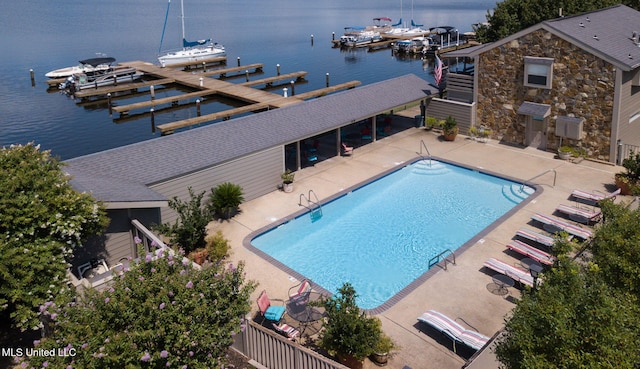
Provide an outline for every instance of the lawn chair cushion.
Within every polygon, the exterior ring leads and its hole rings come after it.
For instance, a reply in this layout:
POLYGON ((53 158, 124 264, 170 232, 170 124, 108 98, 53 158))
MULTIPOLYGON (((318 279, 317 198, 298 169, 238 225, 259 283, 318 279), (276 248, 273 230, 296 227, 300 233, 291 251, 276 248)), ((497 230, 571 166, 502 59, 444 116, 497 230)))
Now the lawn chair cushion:
POLYGON ((276 321, 282 320, 281 319, 285 312, 285 306, 269 306, 264 314, 265 318, 269 320, 276 321))

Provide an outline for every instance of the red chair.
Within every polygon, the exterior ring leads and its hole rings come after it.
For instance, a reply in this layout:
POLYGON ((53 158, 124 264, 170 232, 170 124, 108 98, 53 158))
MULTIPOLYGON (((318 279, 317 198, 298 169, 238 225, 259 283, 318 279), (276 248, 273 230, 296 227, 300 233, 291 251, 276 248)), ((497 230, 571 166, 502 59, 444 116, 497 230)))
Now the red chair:
MULTIPOLYGON (((277 323, 281 321, 286 309, 282 301, 282 305, 272 305, 271 299, 267 296, 266 290, 263 290, 258 297, 257 302, 262 319, 261 324, 263 323, 265 319, 277 323)), ((276 301, 281 301, 283 300, 277 300, 273 299, 276 301)))

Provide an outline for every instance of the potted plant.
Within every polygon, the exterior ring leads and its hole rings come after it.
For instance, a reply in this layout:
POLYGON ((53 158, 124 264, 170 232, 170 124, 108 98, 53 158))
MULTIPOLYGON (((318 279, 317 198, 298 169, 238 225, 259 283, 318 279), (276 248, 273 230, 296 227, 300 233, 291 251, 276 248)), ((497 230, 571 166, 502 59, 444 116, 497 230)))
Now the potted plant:
POLYGON ((621 194, 623 195, 640 194, 640 152, 636 152, 631 154, 628 158, 624 159, 622 164, 626 171, 624 172, 617 173, 614 178, 617 187, 621 189, 621 194))
POLYGON ((443 130, 443 137, 445 141, 454 141, 457 135, 458 131, 457 123, 455 117, 454 117, 450 115, 446 119, 442 128, 443 130))
POLYGON ((223 219, 229 219, 237 213, 238 207, 244 200, 242 187, 236 184, 225 182, 212 189, 209 198, 211 208, 216 215, 223 219))
POLYGON ((283 182, 283 191, 287 193, 289 193, 293 192, 293 185, 295 174, 295 172, 293 172, 289 169, 288 169, 280 175, 283 182))
POLYGON ((487 142, 488 138, 491 134, 491 130, 490 129, 483 126, 482 125, 479 131, 480 141, 483 142, 487 142))
POLYGON ((473 126, 471 126, 468 131, 469 135, 472 140, 476 140, 476 136, 477 137, 479 132, 477 127, 473 126))
POLYGON ((367 316, 356 304, 356 291, 350 283, 346 283, 330 298, 321 300, 319 304, 326 309, 326 319, 319 340, 319 345, 331 354, 336 356, 339 362, 353 369, 362 368, 364 358, 372 354, 382 334, 380 321, 376 318, 367 316))
POLYGON ((573 153, 573 149, 569 146, 560 146, 558 149, 558 154, 559 158, 563 160, 567 160, 571 158, 573 153))
POLYGON ((391 351, 397 348, 397 346, 393 340, 387 335, 383 332, 380 336, 380 338, 376 344, 375 344, 373 353, 370 356, 371 361, 375 364, 379 366, 386 366, 390 355, 391 351))
POLYGON ((435 117, 431 116, 427 116, 425 122, 425 129, 427 130, 431 130, 438 127, 438 119, 435 117))

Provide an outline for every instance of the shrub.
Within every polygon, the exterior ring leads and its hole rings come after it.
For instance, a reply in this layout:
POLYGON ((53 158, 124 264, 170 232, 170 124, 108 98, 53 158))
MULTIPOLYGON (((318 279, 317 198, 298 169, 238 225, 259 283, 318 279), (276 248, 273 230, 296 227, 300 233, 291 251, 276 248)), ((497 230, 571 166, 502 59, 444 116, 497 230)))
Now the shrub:
POLYGON ((205 239, 206 243, 206 247, 205 248, 208 254, 209 260, 215 263, 224 259, 228 254, 230 247, 229 241, 225 238, 219 229, 215 234, 208 235, 205 239))
POLYGON ((238 207, 244 200, 242 187, 236 184, 225 182, 212 189, 209 198, 209 204, 215 213, 225 219, 230 218, 237 209, 238 207))

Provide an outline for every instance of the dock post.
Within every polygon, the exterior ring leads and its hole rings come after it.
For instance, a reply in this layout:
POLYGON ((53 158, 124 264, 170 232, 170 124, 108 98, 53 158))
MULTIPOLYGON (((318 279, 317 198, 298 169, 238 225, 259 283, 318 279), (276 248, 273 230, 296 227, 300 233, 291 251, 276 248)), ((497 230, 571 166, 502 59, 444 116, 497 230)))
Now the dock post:
POLYGON ((200 87, 204 87, 203 86, 204 82, 203 84, 204 78, 202 77, 199 78, 199 83, 200 87))
POLYGON ((292 81, 290 81, 291 91, 291 96, 294 96, 295 94, 295 83, 292 79, 292 81))
POLYGON ((335 41, 335 32, 332 32, 332 41, 335 41))
POLYGON ((281 73, 280 72, 280 64, 278 64, 276 65, 277 71, 277 72, 278 77, 281 73))
POLYGON ((107 99, 109 114, 111 117, 112 113, 112 106, 111 93, 107 93, 107 99))
POLYGON ((35 79, 34 70, 32 69, 30 69, 30 75, 31 83, 32 87, 35 87, 35 79))
POLYGON ((203 71, 206 73, 207 71, 206 66, 206 62, 203 61, 202 63, 203 67, 203 71))
POLYGON ((287 98, 288 96, 288 92, 287 94, 288 89, 286 88, 287 87, 283 88, 283 97, 287 98))
POLYGON ((312 47, 314 43, 314 36, 315 35, 311 34, 311 43, 312 47))
POLYGON ((249 82, 249 70, 246 70, 245 72, 246 82, 249 82))
POLYGON ((200 117, 201 115, 201 103, 200 99, 197 99, 196 102, 197 116, 200 117))
POLYGON ((150 87, 150 94, 151 100, 154 100, 155 98, 155 87, 156 86, 152 85, 150 87))
POLYGON ((241 61, 240 57, 237 57, 237 66, 239 67, 241 65, 241 61))
POLYGON ((326 87, 329 87, 329 73, 326 73, 326 87))
POLYGON ((151 125, 152 133, 155 133, 156 130, 155 125, 155 117, 154 110, 152 107, 150 110, 151 121, 151 125))

